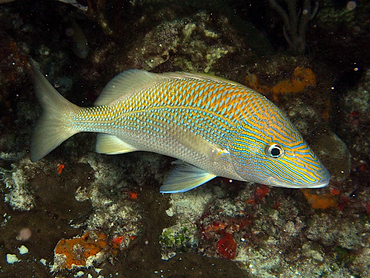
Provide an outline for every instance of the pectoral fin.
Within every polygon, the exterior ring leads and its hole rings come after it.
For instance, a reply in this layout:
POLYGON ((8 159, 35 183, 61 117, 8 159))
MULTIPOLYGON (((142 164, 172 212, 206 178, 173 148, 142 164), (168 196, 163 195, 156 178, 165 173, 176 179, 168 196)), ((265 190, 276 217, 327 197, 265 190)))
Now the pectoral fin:
POLYGON ((172 171, 167 179, 161 187, 160 190, 161 193, 174 193, 185 192, 197 187, 216 177, 216 175, 208 173, 201 169, 192 165, 182 162, 172 171))
POLYGON ((101 153, 109 154, 111 155, 116 154, 120 154, 129 152, 136 151, 136 148, 124 142, 118 138, 118 137, 107 134, 98 134, 97 138, 96 151, 96 152, 101 153))

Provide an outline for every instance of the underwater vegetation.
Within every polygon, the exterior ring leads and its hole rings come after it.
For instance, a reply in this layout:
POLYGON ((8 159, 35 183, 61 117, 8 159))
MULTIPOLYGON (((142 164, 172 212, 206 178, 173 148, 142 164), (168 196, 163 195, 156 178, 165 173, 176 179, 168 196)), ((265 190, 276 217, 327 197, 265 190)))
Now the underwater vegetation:
POLYGON ((300 1, 292 0, 279 1, 273 0, 269 0, 270 6, 279 14, 283 21, 283 33, 286 40, 289 45, 294 52, 299 53, 304 53, 306 46, 306 34, 309 22, 315 17, 318 11, 319 5, 319 1, 304 0, 302 4, 300 1), (284 3, 286 7, 286 11, 283 7, 284 3))
POLYGON ((0 4, 0 216, 0 277, 15 277, 297 277, 370 277, 370 167, 370 57, 368 49, 370 42, 369 4, 367 0, 351 1, 308 1, 282 0, 260 1, 180 1, 172 0, 110 1, 92 0, 81 3, 82 8, 57 1, 18 1, 0 4), (95 153, 95 135, 83 133, 72 137, 40 161, 31 162, 29 153, 32 130, 41 113, 32 82, 31 60, 37 65, 51 83, 65 98, 82 107, 91 107, 105 85, 118 73, 134 68, 160 73, 178 71, 209 73, 243 84, 261 93, 277 105, 296 127, 332 175, 330 184, 324 188, 303 190, 279 188, 218 178, 188 192, 175 194, 160 194, 159 189, 174 167, 173 159, 153 153, 139 152, 110 156, 95 153))

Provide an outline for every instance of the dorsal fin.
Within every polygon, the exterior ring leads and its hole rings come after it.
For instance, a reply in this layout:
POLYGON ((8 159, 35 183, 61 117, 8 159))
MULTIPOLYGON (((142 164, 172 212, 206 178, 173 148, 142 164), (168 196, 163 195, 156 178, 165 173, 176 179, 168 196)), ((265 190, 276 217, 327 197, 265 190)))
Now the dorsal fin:
POLYGON ((210 74, 200 73, 196 73, 178 72, 172 72, 168 73, 165 73, 161 74, 163 78, 164 77, 178 79, 188 78, 192 79, 203 80, 211 80, 211 81, 227 83, 232 85, 236 85, 241 86, 239 83, 232 81, 219 77, 210 74))
POLYGON ((174 79, 179 79, 188 78, 202 80, 210 80, 218 82, 222 82, 234 85, 240 86, 240 84, 218 77, 211 75, 199 73, 176 72, 160 74, 151 73, 144 70, 132 69, 123 72, 119 74, 110 81, 104 88, 102 92, 94 104, 96 106, 104 105, 108 105, 122 98, 130 97, 133 94, 140 90, 151 87, 155 83, 163 79, 169 78, 174 79))
POLYGON ((95 106, 106 105, 110 104, 124 97, 125 98, 130 96, 135 93, 139 90, 147 88, 152 86, 156 82, 164 78, 157 74, 150 73, 144 70, 132 69, 123 72, 114 77, 104 88, 102 92, 94 104, 95 106))

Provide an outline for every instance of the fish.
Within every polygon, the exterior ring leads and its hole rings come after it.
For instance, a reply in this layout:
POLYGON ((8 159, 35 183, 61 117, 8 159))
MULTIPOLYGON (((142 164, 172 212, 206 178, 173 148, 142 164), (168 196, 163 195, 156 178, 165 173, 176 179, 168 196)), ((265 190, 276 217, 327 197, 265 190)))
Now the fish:
POLYGON ((73 45, 73 51, 78 57, 82 59, 86 59, 88 55, 89 51, 89 45, 86 37, 82 29, 77 23, 76 21, 72 20, 70 22, 70 28, 67 28, 66 33, 71 39, 71 41, 73 45))
POLYGON ((122 72, 108 82, 92 107, 79 107, 60 95, 39 70, 33 65, 34 86, 36 94, 43 109, 43 113, 37 122, 31 139, 30 154, 31 161, 38 161, 70 137, 79 132, 97 132, 96 153, 114 155, 137 151, 152 152, 176 158, 175 166, 160 188, 160 193, 172 193, 185 192, 201 185, 219 176, 229 179, 287 188, 319 188, 328 185, 330 181, 329 172, 282 111, 263 95, 241 84, 211 75, 196 73, 177 72, 157 74, 143 70, 133 69, 122 72))

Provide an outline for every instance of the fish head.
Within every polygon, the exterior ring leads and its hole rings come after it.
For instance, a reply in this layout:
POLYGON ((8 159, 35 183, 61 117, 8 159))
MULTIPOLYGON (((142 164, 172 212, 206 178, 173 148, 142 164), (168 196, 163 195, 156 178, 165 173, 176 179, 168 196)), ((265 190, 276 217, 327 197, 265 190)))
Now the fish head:
POLYGON ((330 174, 326 168, 304 140, 303 139, 289 144, 276 140, 266 143, 262 153, 259 157, 261 166, 260 168, 263 172, 267 184, 274 186, 293 188, 318 188, 327 186, 330 181, 330 174))
POLYGON ((240 176, 242 180, 255 182, 267 185, 290 188, 317 188, 324 187, 329 184, 330 179, 330 175, 328 171, 297 130, 286 117, 282 114, 280 110, 273 111, 269 110, 270 115, 258 118, 254 114, 254 120, 241 122, 240 126, 234 132, 230 137, 229 152, 235 172, 240 176), (252 121, 255 125, 251 124, 252 121))

